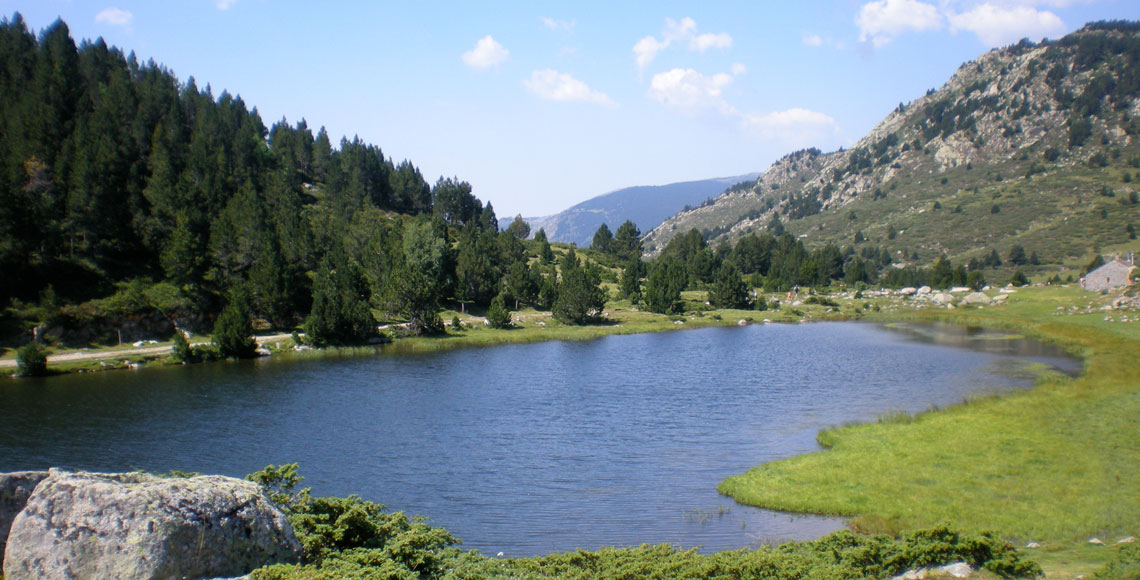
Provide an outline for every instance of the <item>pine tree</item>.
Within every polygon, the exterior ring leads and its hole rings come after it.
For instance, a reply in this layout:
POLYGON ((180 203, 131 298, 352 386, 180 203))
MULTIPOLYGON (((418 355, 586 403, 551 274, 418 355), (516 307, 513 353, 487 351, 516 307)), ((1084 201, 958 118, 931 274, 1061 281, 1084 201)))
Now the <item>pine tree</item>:
POLYGON ((508 328, 512 326, 510 311, 506 308, 504 297, 500 294, 491 301, 486 313, 486 318, 489 325, 493 328, 499 329, 508 328))
POLYGON ((624 260, 629 260, 635 257, 640 257, 643 252, 641 241, 641 232, 631 220, 626 220, 618 228, 614 235, 613 244, 613 253, 620 258, 624 260))
POLYGON ((591 249, 604 254, 610 254, 615 244, 614 237, 606 224, 602 223, 596 231, 592 239, 591 249))
POLYGON ((739 271, 734 265, 726 263, 719 268, 713 285, 709 291, 709 300, 712 306, 719 308, 747 308, 748 290, 739 271))
POLYGON ((253 331, 246 293, 242 288, 231 293, 229 300, 217 318, 213 330, 213 340, 222 356, 228 358, 251 358, 255 356, 257 345, 253 337, 253 331))
POLYGON ((649 270, 644 292, 644 298, 646 306, 650 311, 665 314, 674 312, 678 309, 681 299, 681 292, 685 286, 687 278, 684 267, 674 259, 663 256, 653 263, 649 270))
POLYGON ((641 297, 641 280, 646 274, 646 266, 639 255, 627 261, 623 270, 619 286, 619 290, 621 297, 629 300, 635 304, 641 297))
POLYGON ((599 317, 605 305, 605 294, 599 286, 600 282, 594 269, 577 265, 572 249, 568 260, 563 262, 562 271, 562 280, 558 286, 557 297, 552 308, 552 313, 555 319, 566 324, 585 324, 599 317))

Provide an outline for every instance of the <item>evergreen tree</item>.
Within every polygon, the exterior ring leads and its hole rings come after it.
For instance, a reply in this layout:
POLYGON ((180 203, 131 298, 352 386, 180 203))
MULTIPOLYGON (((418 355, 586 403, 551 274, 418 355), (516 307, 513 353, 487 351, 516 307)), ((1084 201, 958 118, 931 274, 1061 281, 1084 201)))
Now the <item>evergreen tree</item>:
POLYGON ((614 236, 612 247, 612 252, 621 259, 626 260, 641 256, 643 252, 641 241, 641 233, 637 226, 630 220, 626 220, 618 228, 614 236))
POLYGON ((953 282, 953 268, 951 263, 944 255, 940 255, 934 264, 931 269, 929 283, 933 288, 949 288, 953 282))
POLYGON ((253 337, 252 323, 248 305, 248 298, 243 288, 231 292, 230 298, 218 317, 213 328, 213 341, 217 346, 221 355, 227 358, 251 358, 256 356, 257 345, 253 337))
POLYGON ((506 308, 504 299, 502 295, 497 295, 491 302, 486 313, 486 318, 489 325, 493 328, 499 329, 508 328, 512 326, 510 311, 506 308))
POLYGON ((594 250, 604 254, 609 254, 613 250, 614 242, 614 237, 606 224, 602 223, 596 231, 593 237, 591 247, 594 250))
POLYGON ((687 283, 687 276, 684 268, 676 259, 662 256, 655 261, 650 268, 644 290, 644 299, 646 306, 650 311, 665 314, 674 312, 678 309, 681 299, 681 292, 687 283))
POLYGON ((594 269, 577 265, 572 249, 568 260, 564 262, 561 275, 562 279, 558 286, 557 296, 552 308, 552 313, 555 319, 566 324, 585 324, 599 317, 605 305, 605 294, 599 286, 600 281, 594 269))
POLYGON ((1028 261, 1024 248, 1020 245, 1015 245, 1010 248, 1008 258, 1008 262, 1015 266, 1020 266, 1025 265, 1028 261))
POLYGON ((531 228, 528 222, 525 221, 519 213, 514 219, 507 229, 506 232, 517 239, 525 239, 529 236, 531 228))
POLYGON ((730 263, 725 263, 719 268, 714 282, 709 291, 709 301, 715 308, 746 308, 748 299, 748 289, 743 280, 740 271, 730 263))
POLYGON ((514 300, 516 311, 521 303, 532 304, 537 300, 540 281, 534 271, 529 268, 525 262, 519 261, 514 263, 509 267, 506 275, 503 279, 503 289, 505 294, 514 300))
POLYGON ((1018 287, 1028 285, 1028 279, 1022 272, 1018 267, 1013 273, 1008 283, 1018 287))
POLYGON ((359 267, 345 257, 343 252, 336 248, 323 261, 314 279, 312 309, 304 324, 307 341, 317 346, 336 344, 361 344, 376 335, 376 322, 370 311, 368 286, 359 267))
POLYGON ((970 270, 967 276, 966 286, 976 291, 980 291, 987 284, 983 273, 980 269, 978 270, 970 270))
POLYGON ((619 292, 621 297, 635 303, 641 298, 641 278, 645 277, 647 271, 646 266, 639 255, 627 260, 620 279, 619 288, 619 292))

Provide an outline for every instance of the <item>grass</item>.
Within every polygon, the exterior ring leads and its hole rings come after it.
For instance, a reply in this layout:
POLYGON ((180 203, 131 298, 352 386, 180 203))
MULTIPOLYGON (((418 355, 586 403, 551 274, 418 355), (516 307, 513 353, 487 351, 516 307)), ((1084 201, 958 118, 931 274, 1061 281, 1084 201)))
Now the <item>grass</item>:
MULTIPOLYGON (((972 530, 992 529, 1021 542, 1035 541, 1053 547, 1053 558, 1041 558, 1051 576, 1076 569, 1087 572, 1102 560, 1084 543, 1092 535, 1108 541, 1140 533, 1140 446, 1136 443, 1140 428, 1140 384, 1133 369, 1140 352, 1140 325, 1104 321, 1105 313, 1060 315, 1056 307, 1088 307, 1091 296, 1076 289, 1035 289, 1019 292, 1002 308, 896 313, 893 318, 910 318, 999 327, 1063 345, 1085 357, 1085 373, 1074 379, 1052 376, 1032 389, 1004 397, 982 399, 904 420, 892 418, 872 424, 846 426, 821 432, 818 438, 829 450, 766 464, 725 480, 718 489, 744 503, 787 511, 858 516, 862 522, 888 522, 903 530, 944 521, 972 530)), ((1092 300, 1094 308, 1107 299, 1092 300)))

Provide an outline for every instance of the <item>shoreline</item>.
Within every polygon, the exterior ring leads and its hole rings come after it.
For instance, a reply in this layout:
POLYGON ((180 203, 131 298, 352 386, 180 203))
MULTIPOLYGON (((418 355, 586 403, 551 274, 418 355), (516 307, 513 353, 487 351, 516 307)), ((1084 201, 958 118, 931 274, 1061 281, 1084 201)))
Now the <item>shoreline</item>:
POLYGON ((1043 564, 1050 578, 1088 573, 1122 548, 1112 542, 1140 533, 1140 500, 1128 491, 1140 475, 1140 448, 1133 444, 1137 431, 1131 418, 1140 410, 1140 387, 1132 372, 1140 347, 1140 319, 1133 311, 1102 310, 1119 294, 1095 295, 1071 289, 1033 289, 1019 294, 1001 308, 919 312, 872 317, 881 322, 938 322, 1005 330, 1058 346, 1083 361, 1078 376, 1045 376, 1030 389, 977 400, 927 412, 823 430, 816 435, 824 450, 763 464, 723 480, 717 490, 745 505, 802 513, 847 517, 857 531, 892 533, 947 521, 966 530, 994 529, 1024 546, 1032 542, 1044 547, 1030 554, 1043 564), (1095 536, 1109 546, 1088 542, 1095 536))

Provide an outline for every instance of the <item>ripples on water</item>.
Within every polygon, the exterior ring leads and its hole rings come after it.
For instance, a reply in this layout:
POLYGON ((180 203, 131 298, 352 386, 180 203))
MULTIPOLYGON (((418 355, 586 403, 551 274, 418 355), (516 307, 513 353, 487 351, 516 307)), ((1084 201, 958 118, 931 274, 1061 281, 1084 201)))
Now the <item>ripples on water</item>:
POLYGON ((870 420, 893 409, 911 412, 957 403, 969 396, 1025 386, 1026 381, 995 370, 1016 364, 1015 355, 1074 369, 1080 366, 1049 348, 1022 340, 959 340, 974 349, 949 348, 916 338, 949 336, 945 331, 902 334, 865 324, 821 323, 806 325, 771 325, 612 337, 585 342, 550 342, 428 354, 292 361, 266 360, 13 381, 0 385, 0 471, 62 466, 105 471, 174 469, 241 476, 272 463, 300 462, 306 484, 322 495, 358 495, 410 513, 426 515, 481 552, 519 556, 602 546, 666 542, 710 551, 736 548, 771 539, 813 538, 843 526, 841 520, 777 513, 738 505, 714 491, 721 479, 764 462, 819 449, 813 438, 819 429, 855 420, 870 420))

